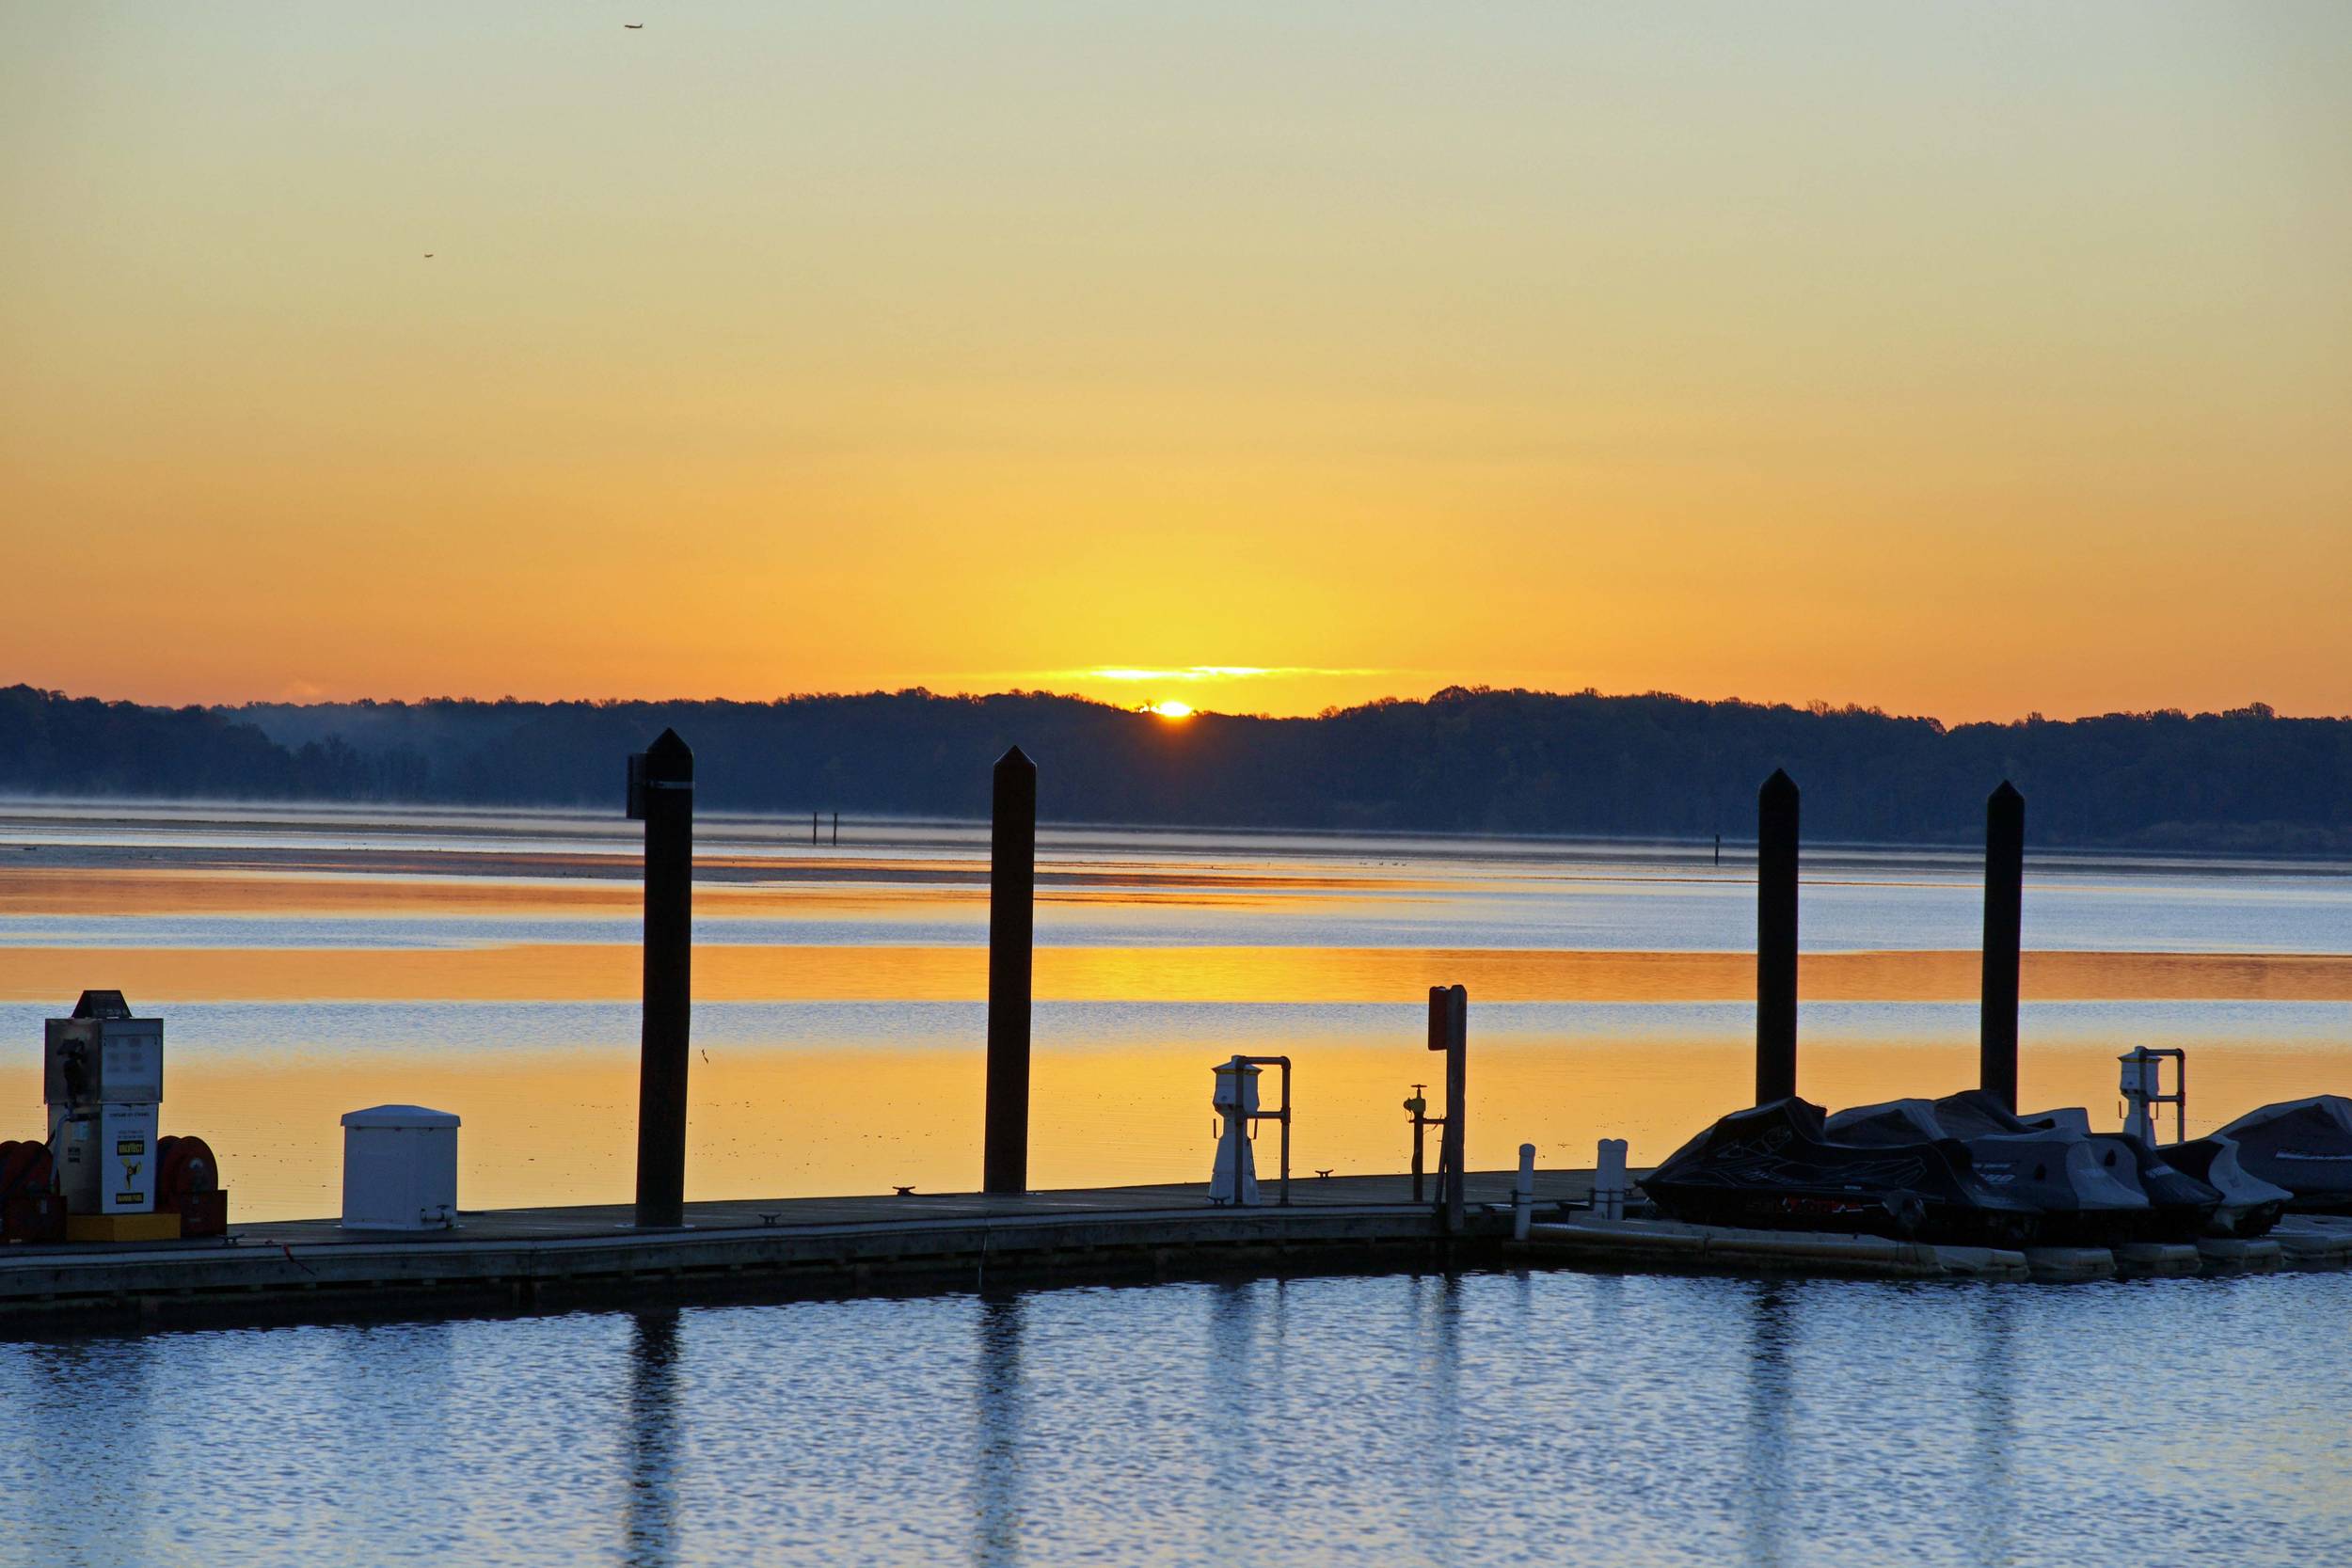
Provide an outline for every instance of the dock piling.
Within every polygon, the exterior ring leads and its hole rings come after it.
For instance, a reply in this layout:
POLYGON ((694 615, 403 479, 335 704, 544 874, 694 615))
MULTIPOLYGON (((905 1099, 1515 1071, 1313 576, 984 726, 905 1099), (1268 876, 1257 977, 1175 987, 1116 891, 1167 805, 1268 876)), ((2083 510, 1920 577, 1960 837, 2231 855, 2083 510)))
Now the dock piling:
POLYGON ((1980 1087, 2013 1114, 2017 1105, 2025 800, 2012 784, 2005 780, 1988 799, 1980 1011, 1980 1087))
POLYGON ((1785 771, 1776 768, 1758 792, 1758 870, 1756 1103, 1760 1105, 1796 1095, 1800 789, 1785 771))
POLYGON ((1037 768, 1016 744, 995 763, 993 778, 989 988, 983 1174, 983 1191, 994 1196, 1025 1193, 1030 1067, 1037 778, 1037 768))
POLYGON ((691 889, 694 783, 692 752, 673 729, 665 729, 644 754, 631 759, 629 814, 644 820, 643 1000, 639 1131, 634 1216, 638 1228, 677 1227, 683 1224, 691 1014, 691 889))
POLYGON ((1534 1196, 1534 1167, 1536 1149, 1533 1144, 1521 1144, 1518 1152, 1518 1165, 1513 1192, 1513 1240, 1523 1242, 1529 1238, 1534 1196))

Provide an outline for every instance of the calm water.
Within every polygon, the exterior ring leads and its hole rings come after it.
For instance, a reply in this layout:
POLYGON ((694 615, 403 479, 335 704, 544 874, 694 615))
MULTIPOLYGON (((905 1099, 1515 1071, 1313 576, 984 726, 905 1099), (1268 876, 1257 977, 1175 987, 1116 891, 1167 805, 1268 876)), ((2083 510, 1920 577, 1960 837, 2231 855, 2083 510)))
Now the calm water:
MULTIPOLYGON (((1739 845, 1717 865, 1710 847, 1051 830, 1043 837, 1038 919, 1035 1176, 1044 1185, 1198 1179, 1210 1158, 1209 1067, 1238 1049, 1296 1059, 1298 1169, 1393 1170, 1405 1162, 1404 1098, 1429 1074, 1421 1011, 1428 985, 1463 982, 1471 991, 1470 1159, 1502 1168, 1530 1141, 1547 1163, 1587 1164, 1597 1137, 1627 1137, 1636 1163, 1658 1158, 1746 1094, 1751 1081, 1753 869, 1739 845)), ((341 1113, 385 1101, 429 1103, 461 1115, 461 1201, 469 1207, 625 1199, 633 1144, 639 914, 631 824, 597 814, 0 805, 0 1037, 26 1042, 85 986, 115 987, 167 1023, 167 1132, 201 1132, 217 1149, 241 1218, 331 1213, 339 1200, 341 1113)), ((803 821, 723 818, 701 825, 690 1197, 972 1188, 977 1182, 985 978, 985 837, 972 824, 847 824, 843 844, 810 846, 803 821)), ((2028 865, 2025 1097, 2114 1116, 2114 1055, 2139 1043, 2191 1051, 2191 1127, 2212 1126, 2264 1100, 2352 1086, 2352 868, 2343 863, 2044 856, 2028 865)), ((1816 847, 1806 859, 1802 1087, 1831 1105, 1962 1087, 1974 1074, 1979 871, 1971 854, 1816 847)), ((38 1054, 0 1052, 0 1115, 38 1127, 38 1054)))
MULTIPOLYGON (((1319 1279, 0 1344, 0 1560, 32 1563, 736 1562, 1598 1562, 2312 1563, 2352 1561, 2352 1275, 2040 1287, 1754 1282, 1539 1275, 1319 1279)), ((1584 1164, 1602 1134, 1652 1160, 1748 1092, 1752 1022, 1751 867, 1696 847, 1061 832, 1047 835, 1041 869, 1033 1170, 1043 1184, 1198 1178, 1209 1160, 1208 1067, 1238 1048, 1297 1059, 1299 1168, 1396 1169, 1407 1085, 1427 1074, 1419 997, 1435 982, 1472 988, 1471 1161, 1500 1167, 1528 1140, 1548 1163, 1584 1164)), ((626 826, 588 816, 1 808, 0 1114, 39 1126, 38 1025, 86 986, 117 986, 168 1025, 166 1129, 207 1134, 245 1219, 333 1212, 341 1111, 389 1100, 461 1113, 467 1205, 625 1198, 633 1134, 637 898, 626 826)), ((905 824, 811 849, 803 823, 706 823, 702 840, 690 1196, 969 1188, 977 1175, 985 844, 968 826, 905 824)), ((2114 1054, 2137 1042, 2190 1049, 2193 1132, 2268 1098, 2352 1087, 2352 881, 2342 865, 2083 857, 2028 866, 2025 1098, 2113 1116, 2114 1054)), ((1976 865, 1968 855, 1818 851, 1806 863, 1802 1085, 1830 1104, 1962 1087, 1975 1071, 1976 865)))
POLYGON ((0 1348, 0 1402, 25 1440, 0 1446, 0 1557, 38 1563, 1814 1563, 2312 1564, 2352 1561, 2352 1359, 2335 1353, 2352 1308, 2352 1275, 2060 1287, 1783 1283, 1538 1274, 1291 1280, 358 1327, 280 1328, 0 1348))

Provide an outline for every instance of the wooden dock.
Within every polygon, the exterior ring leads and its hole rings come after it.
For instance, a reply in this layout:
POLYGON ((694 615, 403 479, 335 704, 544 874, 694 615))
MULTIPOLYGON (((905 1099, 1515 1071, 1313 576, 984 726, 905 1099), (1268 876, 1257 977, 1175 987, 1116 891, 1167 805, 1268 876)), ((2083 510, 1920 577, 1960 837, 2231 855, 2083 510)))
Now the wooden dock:
MULTIPOLYGON (((1277 1184, 1265 1182, 1260 1207, 1212 1207, 1205 1184, 1078 1189, 1008 1196, 879 1196, 691 1203, 684 1228, 637 1231, 628 1204, 463 1212, 455 1229, 405 1233, 344 1231, 335 1219, 238 1225, 222 1240, 8 1247, 0 1257, 0 1335, 278 1321, 342 1315, 551 1310, 576 1307, 1153 1279, 1241 1272, 1330 1272, 1491 1263, 1509 1236, 1513 1172, 1470 1173, 1465 1227, 1450 1236, 1432 1203, 1412 1204, 1407 1176, 1294 1178, 1289 1207, 1276 1205, 1277 1184)), ((1590 1172, 1552 1171, 1536 1176, 1537 1212, 1589 1196, 1590 1172)))
POLYGON ((1585 1209, 1590 1171, 1537 1172, 1530 1238, 1512 1240, 1512 1172, 1470 1173, 1464 1226, 1451 1234, 1433 1203, 1413 1204, 1404 1175, 1295 1180, 1292 1204, 1242 1209, 1211 1206, 1204 1184, 1076 1189, 1005 1196, 910 1195, 694 1203, 683 1228, 639 1232, 626 1204, 466 1212, 455 1229, 410 1233, 350 1232, 327 1218, 235 1226, 226 1239, 8 1247, 0 1256, 0 1338, 373 1316, 410 1317, 1134 1281, 1236 1275, 1503 1267, 1923 1279, 2087 1280, 2134 1275, 2251 1273, 2352 1265, 2352 1219, 2290 1216, 2269 1239, 2170 1247, 2002 1249, 1936 1246, 1875 1238, 1694 1226, 1661 1220, 1597 1221, 1585 1209))

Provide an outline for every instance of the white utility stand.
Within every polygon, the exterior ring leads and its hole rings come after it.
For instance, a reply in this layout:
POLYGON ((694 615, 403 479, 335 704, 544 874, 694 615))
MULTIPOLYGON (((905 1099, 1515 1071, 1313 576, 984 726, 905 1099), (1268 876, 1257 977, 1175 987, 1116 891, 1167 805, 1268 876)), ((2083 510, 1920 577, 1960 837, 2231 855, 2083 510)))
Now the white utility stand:
POLYGON ((1261 1069, 1239 1055, 1215 1068, 1213 1108, 1223 1119, 1210 1185, 1211 1204, 1247 1207, 1258 1205, 1259 1195, 1250 1133, 1254 1118, 1259 1113, 1259 1079, 1261 1069))
POLYGON ((347 1113, 341 1117, 345 1138, 342 1227, 348 1230, 416 1231, 454 1227, 457 1216, 456 1163, 459 1117, 454 1114, 411 1105, 384 1105, 347 1113))

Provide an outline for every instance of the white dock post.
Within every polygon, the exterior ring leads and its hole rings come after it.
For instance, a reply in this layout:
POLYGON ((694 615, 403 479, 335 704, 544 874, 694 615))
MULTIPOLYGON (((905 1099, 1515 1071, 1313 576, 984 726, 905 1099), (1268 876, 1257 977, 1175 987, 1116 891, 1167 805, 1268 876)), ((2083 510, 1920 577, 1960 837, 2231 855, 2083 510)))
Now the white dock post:
POLYGON ((1536 1148, 1531 1143, 1519 1146, 1518 1172, 1513 1194, 1513 1235, 1516 1242, 1529 1239, 1534 1197, 1534 1166, 1536 1148))
POLYGON ((1592 1210, 1595 1219, 1623 1221, 1629 1191, 1626 1139, 1599 1139, 1592 1199, 1592 1210))

